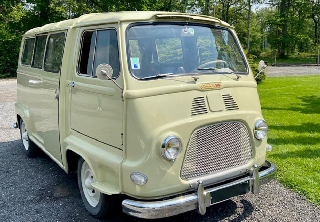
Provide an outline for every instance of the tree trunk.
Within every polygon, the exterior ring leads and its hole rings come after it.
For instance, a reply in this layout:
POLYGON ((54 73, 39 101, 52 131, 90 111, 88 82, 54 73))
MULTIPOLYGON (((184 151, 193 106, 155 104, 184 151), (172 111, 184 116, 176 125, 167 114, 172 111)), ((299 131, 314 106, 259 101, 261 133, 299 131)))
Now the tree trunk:
POLYGON ((248 11, 247 26, 247 51, 249 54, 250 50, 250 20, 251 16, 250 18, 251 14, 251 0, 248 0, 248 11))
POLYGON ((280 58, 284 58, 286 53, 287 45, 286 41, 288 30, 288 13, 290 0, 281 0, 280 5, 280 10, 281 26, 281 34, 280 49, 280 53, 279 51, 280 58))
POLYGON ((319 38, 318 27, 318 23, 319 23, 315 16, 312 17, 314 24, 314 33, 315 37, 314 35, 315 39, 315 42, 314 40, 316 46, 319 42, 319 38))
POLYGON ((211 0, 205 0, 204 14, 207 15, 209 15, 209 1, 211 0))
POLYGON ((231 4, 227 3, 226 12, 225 18, 226 16, 225 21, 225 22, 229 23, 229 15, 230 5, 231 4))

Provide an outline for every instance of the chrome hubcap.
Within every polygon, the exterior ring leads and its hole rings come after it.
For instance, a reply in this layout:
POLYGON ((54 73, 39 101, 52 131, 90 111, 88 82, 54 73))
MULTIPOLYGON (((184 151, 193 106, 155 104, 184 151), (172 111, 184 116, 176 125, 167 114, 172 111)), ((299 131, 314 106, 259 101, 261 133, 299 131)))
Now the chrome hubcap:
POLYGON ((29 147, 29 139, 27 131, 27 129, 24 122, 22 122, 20 127, 22 140, 24 148, 28 151, 29 147))
POLYGON ((100 192, 95 190, 92 186, 92 183, 96 182, 93 174, 88 164, 84 161, 82 165, 81 172, 81 179, 83 191, 86 198, 88 202, 92 207, 96 207, 98 205, 100 198, 100 192))

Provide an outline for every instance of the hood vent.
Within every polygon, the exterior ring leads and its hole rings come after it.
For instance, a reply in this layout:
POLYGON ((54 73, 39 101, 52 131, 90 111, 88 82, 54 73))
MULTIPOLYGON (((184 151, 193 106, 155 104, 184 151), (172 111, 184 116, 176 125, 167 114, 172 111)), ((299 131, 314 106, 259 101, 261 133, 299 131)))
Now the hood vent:
POLYGON ((204 97, 195 97, 193 100, 192 104, 191 113, 192 116, 197 115, 209 113, 208 112, 206 104, 205 99, 204 97))
POLYGON ((226 110, 238 110, 239 108, 237 104, 234 100, 232 96, 229 94, 224 94, 226 95, 222 95, 224 102, 226 110))

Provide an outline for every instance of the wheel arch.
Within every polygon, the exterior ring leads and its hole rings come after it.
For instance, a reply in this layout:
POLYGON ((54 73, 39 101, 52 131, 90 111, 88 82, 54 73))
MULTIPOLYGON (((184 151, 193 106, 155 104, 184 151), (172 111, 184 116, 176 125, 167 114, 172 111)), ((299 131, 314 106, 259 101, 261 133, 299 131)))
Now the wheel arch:
POLYGON ((77 171, 78 162, 80 158, 82 158, 83 157, 74 151, 69 149, 68 149, 66 153, 67 166, 66 169, 67 173, 76 173, 77 171))
MULTIPOLYGON (((84 159, 88 164, 91 169, 93 174, 96 179, 95 188, 101 192, 110 195, 115 194, 119 194, 121 191, 120 179, 120 175, 116 171, 116 170, 109 166, 108 161, 109 155, 105 156, 103 154, 99 154, 90 150, 86 149, 82 149, 79 147, 69 144, 66 148, 65 157, 66 158, 65 171, 68 173, 76 172, 78 169, 78 162, 80 158, 84 159)), ((120 164, 117 166, 120 167, 120 164)))
POLYGON ((21 117, 18 113, 16 116, 16 118, 18 127, 20 130, 20 122, 22 118, 21 117))

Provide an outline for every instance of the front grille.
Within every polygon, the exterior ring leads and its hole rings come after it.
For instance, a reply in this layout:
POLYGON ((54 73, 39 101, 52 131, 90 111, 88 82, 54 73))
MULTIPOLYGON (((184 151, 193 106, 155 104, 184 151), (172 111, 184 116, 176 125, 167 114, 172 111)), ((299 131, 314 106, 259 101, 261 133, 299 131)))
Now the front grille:
POLYGON ((252 156, 252 149, 249 134, 247 128, 243 123, 234 121, 235 122, 227 122, 208 125, 195 130, 192 134, 188 144, 187 149, 181 171, 181 179, 189 179, 210 174, 216 172, 232 168, 248 163, 252 156))

